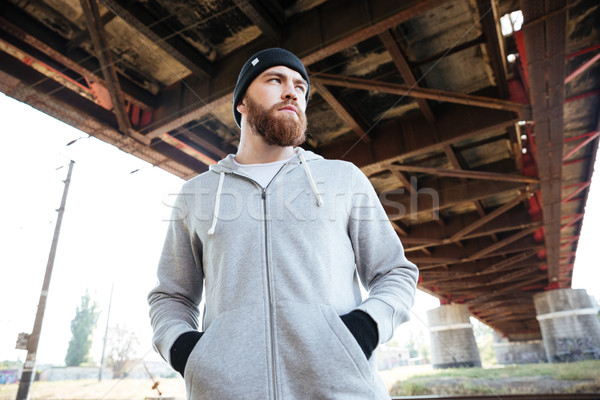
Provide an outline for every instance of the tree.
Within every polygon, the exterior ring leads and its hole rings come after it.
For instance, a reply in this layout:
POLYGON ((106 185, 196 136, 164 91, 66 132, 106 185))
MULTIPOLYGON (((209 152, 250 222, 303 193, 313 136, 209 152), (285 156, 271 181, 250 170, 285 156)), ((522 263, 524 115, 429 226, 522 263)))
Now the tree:
POLYGON ((113 378, 124 378, 133 364, 137 353, 137 348, 139 344, 139 340, 134 332, 124 327, 118 325, 110 329, 109 342, 109 356, 106 364, 113 369, 113 378))
POLYGON ((66 366, 77 366, 89 361, 89 352, 92 344, 93 332, 96 326, 100 311, 96 302, 92 300, 86 289, 85 295, 81 299, 81 304, 77 307, 75 316, 71 323, 71 327, 72 337, 69 344, 65 360, 66 366))

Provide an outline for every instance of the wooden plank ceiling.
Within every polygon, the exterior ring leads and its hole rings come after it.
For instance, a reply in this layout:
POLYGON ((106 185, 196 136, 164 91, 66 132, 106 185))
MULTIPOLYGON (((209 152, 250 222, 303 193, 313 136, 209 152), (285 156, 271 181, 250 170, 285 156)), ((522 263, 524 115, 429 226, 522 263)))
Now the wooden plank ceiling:
POLYGON ((232 91, 241 65, 255 50, 278 45, 297 53, 309 69, 313 89, 308 108, 309 137, 305 147, 327 157, 352 161, 363 169, 377 190, 408 255, 421 269, 419 288, 447 303, 467 303, 473 315, 512 340, 541 337, 531 296, 540 291, 569 287, 598 142, 600 89, 600 4, 593 0, 284 0, 166 0, 7 0, 0 5, 0 91, 185 179, 207 170, 207 166, 235 151, 240 137, 232 115, 232 91), (502 33, 501 17, 513 15, 513 28, 502 33))

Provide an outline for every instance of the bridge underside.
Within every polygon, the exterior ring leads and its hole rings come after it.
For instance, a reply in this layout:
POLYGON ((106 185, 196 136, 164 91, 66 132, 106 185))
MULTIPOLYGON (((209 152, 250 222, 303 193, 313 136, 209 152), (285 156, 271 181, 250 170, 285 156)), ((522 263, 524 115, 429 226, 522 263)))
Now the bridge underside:
POLYGON ((8 0, 0 5, 0 91, 185 179, 207 170, 208 166, 236 149, 240 135, 232 115, 232 91, 241 65, 255 50, 281 45, 299 55, 308 68, 312 85, 308 109, 309 137, 305 147, 330 158, 340 158, 354 162, 370 177, 408 254, 421 270, 419 288, 447 303, 467 303, 472 315, 513 340, 540 336, 532 295, 545 290, 569 287, 598 143, 600 88, 600 4, 593 0, 412 0, 285 0, 168 1, 116 0, 8 0))

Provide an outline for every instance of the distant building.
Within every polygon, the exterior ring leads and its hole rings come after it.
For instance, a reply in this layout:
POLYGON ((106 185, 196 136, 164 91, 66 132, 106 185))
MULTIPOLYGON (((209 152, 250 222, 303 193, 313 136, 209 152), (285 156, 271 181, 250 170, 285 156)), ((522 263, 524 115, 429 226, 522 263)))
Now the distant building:
MULTIPOLYGON (((61 367, 53 366, 48 368, 47 368, 41 372, 39 380, 44 381, 58 381, 69 380, 92 379, 97 379, 99 374, 99 367, 61 367)), ((113 379, 112 369, 106 367, 103 370, 102 375, 104 379, 113 379)))
POLYGON ((379 370, 385 370, 392 369, 399 366, 404 366, 409 365, 410 356, 410 352, 408 348, 403 348, 391 346, 384 345, 380 345, 376 350, 377 362, 377 366, 379 370))

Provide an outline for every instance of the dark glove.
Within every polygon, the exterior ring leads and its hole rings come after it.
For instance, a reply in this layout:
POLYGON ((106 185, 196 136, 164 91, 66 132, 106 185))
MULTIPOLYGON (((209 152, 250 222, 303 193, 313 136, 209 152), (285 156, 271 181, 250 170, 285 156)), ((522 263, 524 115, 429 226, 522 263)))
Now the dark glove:
POLYGON ((340 317, 361 348, 367 359, 369 359, 378 343, 378 331, 376 322, 366 313, 360 310, 355 310, 340 317))
POLYGON ((170 349, 170 358, 172 367, 184 377, 184 372, 187 361, 191 352, 203 334, 203 332, 195 331, 190 331, 179 336, 170 349))

